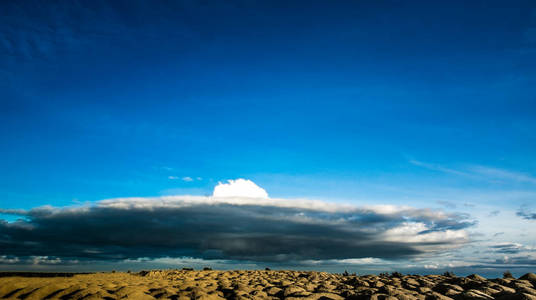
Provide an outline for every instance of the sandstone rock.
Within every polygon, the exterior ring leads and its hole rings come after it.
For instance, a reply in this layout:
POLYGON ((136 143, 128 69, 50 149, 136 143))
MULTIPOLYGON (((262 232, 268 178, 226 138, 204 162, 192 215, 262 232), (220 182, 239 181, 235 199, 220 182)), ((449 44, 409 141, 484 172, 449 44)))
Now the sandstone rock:
POLYGON ((356 281, 355 285, 353 286, 363 286, 370 287, 370 286, 369 282, 365 281, 356 281))
POLYGON ((373 288, 367 288, 361 287, 356 289, 356 294, 362 297, 359 298, 363 298, 365 296, 370 296, 376 293, 378 293, 378 290, 373 288))
POLYGON ((289 286, 288 286, 284 289, 283 294, 285 297, 294 296, 307 296, 311 294, 311 293, 300 287, 291 285, 289 286))
POLYGON ((378 292, 382 294, 392 295, 394 293, 395 289, 394 287, 388 285, 384 285, 378 289, 378 292))
POLYGON ((536 300, 536 296, 531 295, 522 293, 517 293, 513 294, 505 295, 504 296, 496 298, 496 299, 501 300, 536 300))
POLYGON ((429 280, 428 279, 420 278, 421 279, 418 279, 419 284, 420 282, 420 286, 431 288, 435 286, 436 284, 436 283, 429 280))
POLYGON ((402 288, 406 288, 405 289, 413 291, 418 290, 419 287, 418 286, 410 285, 406 285, 402 288))
POLYGON ((369 299, 372 300, 398 300, 397 298, 389 295, 383 294, 372 294, 369 299))
POLYGON ((491 287, 484 287, 479 290, 486 294, 492 296, 496 295, 501 293, 501 290, 495 289, 491 287))
POLYGON ((473 280, 482 281, 486 281, 486 278, 483 277, 479 275, 475 274, 472 274, 466 277, 473 280))
POLYGON ((518 289, 518 292, 520 292, 532 295, 536 295, 536 290, 532 288, 526 287, 520 287, 522 288, 518 289))
POLYGON ((426 294, 432 292, 432 289, 428 287, 419 287, 417 290, 418 292, 422 294, 426 294))
POLYGON ((373 287, 379 288, 384 286, 385 285, 382 281, 378 280, 374 282, 370 285, 373 287))
POLYGON ((425 295, 415 294, 397 293, 393 295, 395 296, 394 297, 400 300, 413 300, 417 299, 424 300, 426 296, 425 295))
POLYGON ((265 290, 265 291, 268 295, 273 296, 275 296, 281 293, 282 293, 282 289, 277 287, 271 287, 265 290))
POLYGON ((512 278, 497 278, 499 279, 495 279, 492 281, 505 286, 509 286, 510 284, 514 279, 512 278))
POLYGON ((293 284, 293 281, 287 280, 281 280, 280 283, 281 286, 287 286, 293 284))
POLYGON ((536 283, 536 274, 532 273, 529 273, 525 274, 518 279, 525 280, 532 282, 533 284, 536 283))
POLYGON ((515 290, 522 288, 532 288, 533 286, 531 282, 527 280, 515 280, 511 283, 511 287, 517 289, 515 290))
POLYGON ((264 299, 268 297, 268 294, 265 292, 261 290, 256 290, 252 292, 249 294, 256 298, 262 298, 264 299))
POLYGON ((418 286, 420 286, 420 283, 416 280, 412 278, 407 278, 409 279, 405 280, 405 283, 409 285, 418 286))
POLYGON ((453 297, 462 293, 462 291, 451 289, 447 290, 444 294, 443 292, 444 295, 449 297, 453 297))
POLYGON ((323 283, 316 287, 315 291, 321 293, 326 292, 328 293, 336 289, 336 286, 331 285, 328 283, 323 283))
POLYGON ((445 280, 440 281, 436 281, 436 282, 440 282, 453 284, 458 285, 463 287, 465 285, 473 281, 474 280, 464 277, 446 277, 445 280))
POLYGON ((472 289, 462 293, 462 299, 467 300, 482 300, 493 299, 495 298, 482 292, 478 290, 477 290, 472 289))
POLYGON ((325 300, 343 300, 345 299, 341 296, 336 294, 330 293, 315 293, 305 298, 307 299, 316 300, 320 299, 325 300))
POLYGON ((515 294, 516 292, 517 291, 513 288, 501 285, 496 285, 498 286, 494 286, 494 289, 496 289, 500 290, 500 294, 501 296, 509 294, 515 294))
POLYGON ((222 300, 227 299, 217 294, 208 294, 202 293, 204 294, 199 294, 195 295, 193 299, 200 300, 222 300))
POLYGON ((530 273, 516 279, 493 279, 489 280, 477 275, 467 277, 452 277, 437 275, 422 276, 408 275, 402 277, 378 276, 345 276, 320 272, 268 271, 201 271, 153 270, 137 274, 115 273, 101 273, 75 276, 71 278, 38 278, 0 277, 0 299, 98 299, 176 299, 217 300, 230 299, 279 300, 283 299, 296 300, 336 300, 389 299, 410 300, 417 299, 422 300, 433 299, 448 300, 452 299, 461 300, 467 299, 486 300, 496 299, 509 300, 536 300, 536 289, 534 285, 534 274, 530 273))
POLYGON ((441 294, 436 292, 432 292, 432 293, 426 295, 426 300, 454 300, 451 297, 445 296, 441 294))
POLYGON ((464 290, 462 287, 454 284, 445 283, 441 283, 434 287, 433 290, 442 294, 446 294, 449 290, 460 292, 463 292, 464 290))

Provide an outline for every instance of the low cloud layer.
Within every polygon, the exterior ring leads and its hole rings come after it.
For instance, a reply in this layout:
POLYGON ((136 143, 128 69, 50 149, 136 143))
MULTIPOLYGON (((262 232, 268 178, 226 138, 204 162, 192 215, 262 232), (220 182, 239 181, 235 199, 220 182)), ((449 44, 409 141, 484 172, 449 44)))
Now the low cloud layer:
POLYGON ((27 210, 0 210, 0 213, 18 214, 22 218, 14 222, 0 221, 0 255, 6 259, 37 257, 58 257, 64 260, 99 260, 112 261, 142 258, 179 257, 244 261, 269 262, 367 258, 394 259, 413 257, 422 254, 450 249, 468 242, 468 236, 464 229, 474 224, 465 215, 451 214, 424 209, 388 206, 361 207, 337 205, 325 202, 259 198, 207 197, 169 196, 171 197, 114 199, 101 201, 92 206, 59 208, 51 207, 40 207, 27 210))

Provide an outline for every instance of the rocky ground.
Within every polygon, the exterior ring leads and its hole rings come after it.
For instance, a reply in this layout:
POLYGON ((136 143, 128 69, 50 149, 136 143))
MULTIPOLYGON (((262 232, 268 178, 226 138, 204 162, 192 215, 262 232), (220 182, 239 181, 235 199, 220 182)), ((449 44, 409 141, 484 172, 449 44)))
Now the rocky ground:
POLYGON ((294 300, 317 299, 327 300, 352 299, 531 299, 536 299, 536 274, 530 273, 519 278, 487 279, 477 275, 465 277, 434 275, 421 276, 413 275, 355 276, 318 272, 276 271, 204 271, 167 271, 143 271, 139 273, 101 273, 73 275, 69 274, 48 274, 48 278, 37 274, 0 274, 0 299, 182 299, 290 299, 294 300))

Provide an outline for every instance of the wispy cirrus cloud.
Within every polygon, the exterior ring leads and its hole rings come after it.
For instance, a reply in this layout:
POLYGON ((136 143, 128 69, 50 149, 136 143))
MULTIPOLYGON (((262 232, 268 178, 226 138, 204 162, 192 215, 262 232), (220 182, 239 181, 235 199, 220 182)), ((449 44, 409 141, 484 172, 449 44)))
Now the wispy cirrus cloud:
POLYGON ((443 165, 438 164, 428 163, 416 160, 409 160, 409 163, 413 164, 413 165, 425 168, 430 170, 442 172, 456 175, 469 177, 473 177, 474 175, 470 173, 454 169, 442 166, 443 165))
POLYGON ((485 178, 500 180, 506 180, 510 181, 531 183, 532 184, 536 184, 536 177, 523 173, 496 168, 481 166, 474 166, 469 169, 474 173, 481 176, 485 178))
POLYGON ((410 164, 431 170, 449 174, 456 175, 479 180, 483 180, 495 182, 498 181, 503 181, 525 183, 536 184, 536 177, 530 175, 525 173, 512 171, 498 168, 478 165, 471 165, 461 169, 450 168, 442 165, 424 162, 416 160, 409 160, 410 164))
POLYGON ((181 177, 173 175, 171 175, 167 177, 169 178, 167 179, 172 180, 180 180, 186 182, 192 182, 197 180, 198 181, 202 180, 202 178, 200 177, 193 177, 187 176, 181 177))

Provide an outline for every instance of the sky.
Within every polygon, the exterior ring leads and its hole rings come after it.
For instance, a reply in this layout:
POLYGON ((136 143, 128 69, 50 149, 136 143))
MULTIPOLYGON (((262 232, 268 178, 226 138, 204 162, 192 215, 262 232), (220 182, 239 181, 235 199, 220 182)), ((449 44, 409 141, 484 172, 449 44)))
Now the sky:
POLYGON ((517 275, 536 269, 536 10, 535 1, 306 1, 22 1, 0 2, 0 270, 118 270, 191 266, 227 269, 283 268, 374 273, 389 271, 426 274, 447 272, 500 276, 506 269, 517 275))

